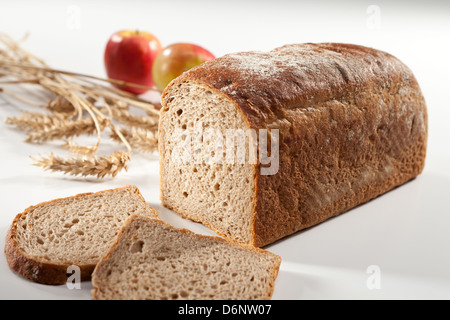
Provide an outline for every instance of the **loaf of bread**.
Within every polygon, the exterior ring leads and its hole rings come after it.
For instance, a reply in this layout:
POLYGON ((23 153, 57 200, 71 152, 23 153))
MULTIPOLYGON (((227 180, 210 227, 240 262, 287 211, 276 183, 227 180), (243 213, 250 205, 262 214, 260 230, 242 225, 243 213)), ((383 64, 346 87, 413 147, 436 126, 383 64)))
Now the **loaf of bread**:
POLYGON ((98 264, 92 276, 92 299, 97 300, 165 300, 244 299, 271 299, 281 259, 278 255, 249 246, 237 245, 220 238, 195 234, 188 230, 175 228, 159 219, 150 218, 145 216, 131 216, 121 230, 117 239, 104 258, 98 264))
POLYGON ((427 140, 427 114, 425 102, 418 84, 410 69, 390 54, 369 48, 347 44, 324 43, 287 45, 269 52, 247 52, 226 55, 193 68, 172 82, 163 92, 159 134, 161 197, 163 205, 190 219, 203 223, 221 235, 241 243, 264 246, 304 228, 310 227, 372 199, 417 176, 424 168, 427 140), (246 142, 239 144, 235 141, 246 136, 246 142))
POLYGON ((59 199, 32 206, 16 216, 7 234, 5 252, 8 264, 12 270, 34 282, 53 285, 63 284, 67 282, 67 275, 69 266, 79 267, 81 281, 90 280, 91 274, 99 260, 103 257, 114 241, 120 229, 128 217, 134 214, 138 214, 151 217, 157 217, 157 212, 147 204, 137 188, 132 186, 125 187, 93 193, 87 193, 63 199, 59 199))

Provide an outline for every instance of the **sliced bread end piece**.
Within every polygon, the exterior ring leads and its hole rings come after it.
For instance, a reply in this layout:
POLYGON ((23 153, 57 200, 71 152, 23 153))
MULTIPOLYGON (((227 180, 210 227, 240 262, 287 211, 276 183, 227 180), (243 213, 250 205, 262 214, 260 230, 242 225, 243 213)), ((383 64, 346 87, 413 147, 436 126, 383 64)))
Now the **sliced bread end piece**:
POLYGON ((96 268, 92 276, 92 298, 96 300, 119 300, 123 299, 138 300, 169 299, 271 299, 281 260, 279 256, 261 249, 229 242, 221 238, 199 235, 185 229, 177 229, 159 219, 153 219, 141 216, 131 216, 123 227, 116 242, 96 268))
POLYGON ((5 246, 5 253, 8 264, 12 270, 26 278, 35 282, 53 285, 64 284, 67 280, 66 272, 69 266, 79 266, 81 281, 89 280, 97 262, 102 258, 115 239, 123 224, 130 215, 135 214, 157 217, 156 211, 147 204, 137 188, 130 185, 125 187, 93 193, 80 194, 76 196, 45 202, 29 207, 22 213, 17 215, 8 231, 5 246))

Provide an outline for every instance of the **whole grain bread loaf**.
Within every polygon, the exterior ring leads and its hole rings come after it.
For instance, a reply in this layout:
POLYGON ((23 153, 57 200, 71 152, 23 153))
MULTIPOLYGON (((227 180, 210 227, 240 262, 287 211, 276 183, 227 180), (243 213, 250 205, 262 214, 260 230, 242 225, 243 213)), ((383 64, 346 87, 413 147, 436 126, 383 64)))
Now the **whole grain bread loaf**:
POLYGON ((120 229, 128 217, 136 214, 153 217, 157 217, 157 212, 148 205, 136 187, 129 185, 124 187, 95 193, 86 193, 71 197, 44 202, 28 208, 16 216, 7 234, 5 248, 6 259, 11 269, 19 274, 32 281, 45 284, 56 285, 66 283, 68 278, 67 274, 69 266, 75 266, 79 268, 81 281, 90 280, 91 274, 99 260, 103 257, 114 241, 120 229))
POLYGON ((159 134, 161 195, 163 205, 192 220, 201 222, 225 237, 242 243, 263 246, 302 229, 310 227, 372 199, 417 176, 424 168, 427 140, 427 112, 425 102, 418 84, 410 69, 390 54, 370 48, 350 44, 323 43, 287 45, 269 52, 246 52, 226 55, 193 68, 172 82, 163 92, 159 134), (239 145, 236 141, 244 135, 248 140, 239 145), (232 154, 241 152, 244 145, 244 158, 232 154))

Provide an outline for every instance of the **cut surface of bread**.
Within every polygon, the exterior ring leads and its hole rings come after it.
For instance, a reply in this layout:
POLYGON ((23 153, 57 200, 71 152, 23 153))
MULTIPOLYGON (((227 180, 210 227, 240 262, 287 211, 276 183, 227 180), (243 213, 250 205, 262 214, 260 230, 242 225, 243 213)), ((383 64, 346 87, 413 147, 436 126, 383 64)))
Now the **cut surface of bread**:
POLYGON ((419 86, 411 70, 396 58, 385 52, 357 45, 333 43, 287 45, 268 52, 246 52, 229 54, 206 62, 186 72, 168 85, 162 95, 162 105, 159 128, 160 174, 161 201, 164 206, 177 212, 182 216, 202 223, 231 240, 256 246, 264 246, 295 232, 313 226, 372 199, 412 179, 423 171, 426 156, 428 119, 425 101, 419 86), (251 155, 248 146, 258 145, 258 162, 227 162, 229 145, 226 139, 232 129, 240 138, 253 129, 259 140, 249 138, 241 152, 251 155), (276 169, 266 174, 260 134, 271 131, 270 148, 276 169), (207 136, 208 129, 217 130, 216 143, 207 136), (225 153, 225 160, 215 157, 225 153))
POLYGON ((129 299, 133 300, 174 299, 270 299, 281 261, 280 257, 267 251, 248 246, 238 245, 220 238, 195 234, 188 230, 175 228, 161 220, 140 216, 131 216, 122 229, 115 243, 104 258, 97 266, 92 277, 93 288, 92 298, 98 300, 116 300, 129 299))
MULTIPOLYGON (((161 121, 160 141, 163 141, 160 151, 160 171, 162 196, 161 200, 165 206, 178 212, 184 217, 201 222, 220 234, 242 243, 251 243, 252 227, 252 216, 255 193, 255 166, 245 161, 239 161, 238 147, 241 139, 246 133, 248 126, 243 116, 236 107, 225 98, 212 92, 209 87, 196 83, 188 82, 179 87, 161 121), (226 150, 221 150, 216 144, 220 138, 225 142, 227 130, 233 140, 229 154, 235 158, 227 161, 223 154, 226 150), (188 133, 183 145, 176 130, 180 130, 180 134, 188 133), (196 150, 198 137, 202 139, 202 147, 196 150), (208 142, 206 137, 208 130, 212 133, 208 142), (214 157, 222 156, 222 161, 216 162, 214 157)), ((249 145, 253 142, 244 138, 244 151, 240 153, 248 160, 249 145)))
POLYGON ((133 186, 125 186, 125 187, 93 193, 80 194, 76 196, 45 202, 28 208, 22 213, 16 216, 8 232, 5 247, 6 258, 10 268, 19 274, 33 281, 46 284, 64 284, 67 280, 67 268, 72 265, 80 268, 82 281, 88 280, 96 264, 104 255, 116 237, 121 227, 128 217, 133 214, 141 214, 156 217, 157 213, 147 204, 137 188, 133 186))

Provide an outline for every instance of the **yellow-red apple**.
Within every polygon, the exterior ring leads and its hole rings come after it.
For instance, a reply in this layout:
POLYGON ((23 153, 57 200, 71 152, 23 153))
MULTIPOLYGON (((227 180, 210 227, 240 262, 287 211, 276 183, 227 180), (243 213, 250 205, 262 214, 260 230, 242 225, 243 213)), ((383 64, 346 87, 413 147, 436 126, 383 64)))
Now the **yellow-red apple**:
POLYGON ((215 58, 213 54, 204 48, 194 44, 186 43, 175 43, 163 49, 157 56, 153 65, 153 79, 156 86, 160 91, 164 90, 168 83, 186 71, 204 62, 215 58))

